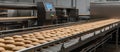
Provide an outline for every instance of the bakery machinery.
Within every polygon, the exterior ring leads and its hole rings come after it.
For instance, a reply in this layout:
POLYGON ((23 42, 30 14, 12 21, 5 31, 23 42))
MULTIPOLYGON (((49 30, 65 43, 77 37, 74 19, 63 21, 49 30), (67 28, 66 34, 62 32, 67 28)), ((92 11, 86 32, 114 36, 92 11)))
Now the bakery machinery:
POLYGON ((59 24, 60 23, 73 22, 80 20, 78 18, 78 9, 71 7, 59 6, 55 6, 56 11, 56 15, 58 20, 57 20, 59 24))
MULTIPOLYGON (((109 16, 107 19, 106 15, 101 15, 102 17, 102 19, 101 19, 97 17, 100 14, 94 15, 94 13, 96 13, 100 13, 96 10, 100 8, 95 8, 99 6, 95 6, 91 5, 91 12, 91 16, 96 17, 96 18, 97 19, 92 19, 87 21, 81 22, 74 22, 70 23, 58 24, 46 26, 42 26, 32 27, 20 29, 8 30, 0 31, 0 51, 3 52, 36 52, 91 52, 95 50, 98 47, 103 44, 108 40, 110 39, 112 35, 115 35, 116 37, 116 48, 118 45, 118 34, 120 22, 120 20, 119 16, 109 16), (92 13, 93 11, 95 12, 93 13, 92 13), (112 34, 115 33, 117 34, 112 34), (93 8, 94 10, 92 10, 93 8)), ((43 22, 43 18, 44 16, 44 19, 48 19, 48 22, 50 18, 45 18, 46 16, 44 14, 46 14, 52 17, 55 16, 52 14, 56 14, 53 12, 55 11, 54 8, 52 13, 51 7, 52 8, 50 3, 38 2, 37 6, 38 5, 39 5, 37 9, 39 9, 38 13, 43 15, 37 16, 37 20, 42 20, 42 21, 36 21, 40 23, 37 25, 41 25, 45 24, 40 22, 43 22), (43 8, 40 7, 47 6, 45 5, 49 5, 47 7, 43 8), (46 11, 51 13, 41 13, 42 12, 46 12, 46 11), (41 17, 41 18, 38 17, 42 16, 41 17), (48 8, 50 9, 45 9, 48 8), (43 6, 40 6, 41 5, 43 6), (41 9, 41 12, 40 11, 41 9)), ((4 4, 2 5, 1 3, 0 7, 3 7, 5 9, 23 9, 23 8, 28 10, 29 8, 31 11, 31 7, 32 9, 36 9, 35 5, 32 4, 31 6, 30 4, 28 5, 20 4, 13 6, 15 4, 9 5, 4 4), (5 7, 8 6, 10 7, 5 7), (24 7, 25 6, 27 7, 24 7)), ((102 8, 101 10, 103 10, 102 8)))
POLYGON ((2 9, 6 10, 4 9, 9 10, 7 9, 11 10, 9 9, 18 10, 37 10, 37 16, 33 16, 27 17, 29 16, 25 17, 24 16, 22 17, 0 17, 0 21, 2 25, 3 24, 5 26, 17 24, 20 25, 20 23, 22 28, 23 26, 26 27, 33 26, 33 24, 28 24, 32 22, 28 22, 28 21, 33 20, 38 21, 36 23, 38 24, 34 26, 38 26, 46 25, 50 24, 48 25, 52 24, 53 20, 55 20, 56 19, 55 14, 56 14, 55 9, 55 7, 51 4, 53 3, 45 2, 39 2, 36 4, 31 4, 17 3, 0 3, 0 9, 2 9))
POLYGON ((26 16, 20 17, 6 17, 8 18, 4 17, 1 17, 1 21, 0 21, 2 25, 1 28, 3 28, 3 26, 8 28, 5 29, 13 29, 10 27, 16 26, 13 28, 17 27, 18 29, 18 27, 22 28, 25 27, 23 28, 27 27, 38 26, 49 25, 63 23, 69 22, 73 22, 78 21, 78 9, 72 8, 73 7, 68 7, 54 6, 52 3, 48 2, 39 2, 36 4, 30 4, 26 3, 28 4, 22 3, 0 3, 0 8, 1 10, 5 9, 3 10, 9 10, 7 9, 12 10, 10 9, 15 10, 37 10, 37 16, 30 16, 24 17, 26 16))

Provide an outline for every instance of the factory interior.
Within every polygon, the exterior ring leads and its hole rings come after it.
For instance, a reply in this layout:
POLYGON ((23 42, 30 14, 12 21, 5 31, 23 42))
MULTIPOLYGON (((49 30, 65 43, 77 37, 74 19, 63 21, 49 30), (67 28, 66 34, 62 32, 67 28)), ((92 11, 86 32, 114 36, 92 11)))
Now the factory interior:
POLYGON ((0 52, 120 52, 120 0, 0 0, 0 52))

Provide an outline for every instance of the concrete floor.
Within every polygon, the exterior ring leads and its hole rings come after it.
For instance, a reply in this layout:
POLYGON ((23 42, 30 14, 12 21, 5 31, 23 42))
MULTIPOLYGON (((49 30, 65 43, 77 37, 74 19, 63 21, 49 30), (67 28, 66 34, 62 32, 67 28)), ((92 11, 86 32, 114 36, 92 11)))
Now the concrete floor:
POLYGON ((116 46, 113 44, 106 44, 102 46, 104 47, 102 48, 101 48, 95 51, 96 52, 120 52, 120 44, 117 49, 116 46))

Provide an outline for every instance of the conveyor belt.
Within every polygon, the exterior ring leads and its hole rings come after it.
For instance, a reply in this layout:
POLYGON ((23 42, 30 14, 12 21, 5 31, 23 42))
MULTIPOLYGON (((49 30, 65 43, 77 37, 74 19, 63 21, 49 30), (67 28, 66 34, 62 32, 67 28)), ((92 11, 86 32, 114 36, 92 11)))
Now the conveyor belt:
POLYGON ((30 19, 36 19, 38 17, 0 17, 0 22, 5 22, 16 21, 20 21, 21 20, 22 21, 30 19))
POLYGON ((1 50, 0 51, 12 50, 10 51, 17 51, 22 49, 29 48, 39 45, 43 44, 57 40, 59 40, 59 39, 71 36, 74 36, 76 34, 91 30, 97 28, 108 25, 109 24, 115 23, 120 21, 119 19, 115 19, 113 18, 111 19, 103 20, 90 23, 80 24, 81 25, 77 24, 79 25, 73 25, 66 27, 59 28, 53 29, 42 31, 28 33, 26 34, 16 35, 9 37, 4 37, 0 39, 0 43, 2 44, 2 46, 0 45, 0 49, 3 49, 1 50), (7 45, 9 46, 6 46, 7 45))

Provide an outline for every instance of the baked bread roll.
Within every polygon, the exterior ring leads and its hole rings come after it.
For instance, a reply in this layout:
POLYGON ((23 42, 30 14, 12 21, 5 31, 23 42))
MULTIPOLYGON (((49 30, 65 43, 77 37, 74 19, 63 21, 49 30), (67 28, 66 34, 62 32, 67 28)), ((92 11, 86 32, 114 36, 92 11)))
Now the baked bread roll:
POLYGON ((49 42, 54 40, 55 39, 49 38, 44 39, 49 42))
POLYGON ((15 35, 12 37, 16 39, 17 38, 22 38, 22 36, 16 35, 15 35))
POLYGON ((21 38, 17 38, 13 40, 15 40, 15 42, 23 42, 25 40, 21 38))
POLYGON ((21 36, 24 38, 28 38, 30 36, 26 34, 21 36))
POLYGON ((11 49, 16 48, 16 46, 12 44, 6 44, 5 49, 8 50, 13 50, 11 49))
POLYGON ((5 50, 5 48, 1 47, 0 48, 0 52, 4 52, 5 50))
POLYGON ((42 35, 46 38, 50 38, 50 36, 48 35, 42 35))
POLYGON ((52 37, 52 39, 56 40, 60 39, 57 37, 52 37))
POLYGON ((44 40, 39 40, 40 45, 41 44, 46 43, 48 42, 44 40))
POLYGON ((33 42, 29 40, 27 40, 22 41, 26 44, 31 44, 33 42))
POLYGON ((4 37, 5 40, 13 40, 13 37, 4 37))
POLYGON ((53 37, 57 36, 53 34, 49 36, 53 37))
POLYGON ((0 41, 1 43, 5 41, 4 39, 0 39, 0 41))
POLYGON ((15 52, 11 50, 10 50, 6 50, 3 52, 15 52))
POLYGON ((34 46, 30 44, 26 44, 25 46, 24 44, 24 47, 29 48, 29 47, 33 47, 34 46))
POLYGON ((15 46, 17 47, 13 48, 13 51, 17 51, 25 48, 26 47, 20 46, 15 46))
POLYGON ((39 40, 44 40, 45 38, 43 36, 42 36, 35 37, 39 40))
POLYGON ((35 32, 32 34, 36 35, 40 35, 40 33, 39 32, 35 32))
POLYGON ((5 47, 6 45, 4 43, 0 43, 0 47, 5 47))
POLYGON ((4 43, 7 44, 12 44, 16 41, 12 40, 5 40, 4 43))
POLYGON ((14 45, 19 46, 24 46, 26 44, 22 42, 14 42, 14 45))
POLYGON ((35 36, 31 33, 27 34, 30 36, 35 36))
POLYGON ((24 38, 24 40, 30 40, 32 38, 24 38))
POLYGON ((37 38, 34 36, 30 36, 30 38, 37 38))
POLYGON ((35 39, 31 39, 32 42, 38 42, 40 40, 33 38, 35 39))
POLYGON ((35 46, 40 44, 41 43, 34 42, 31 44, 35 46))

